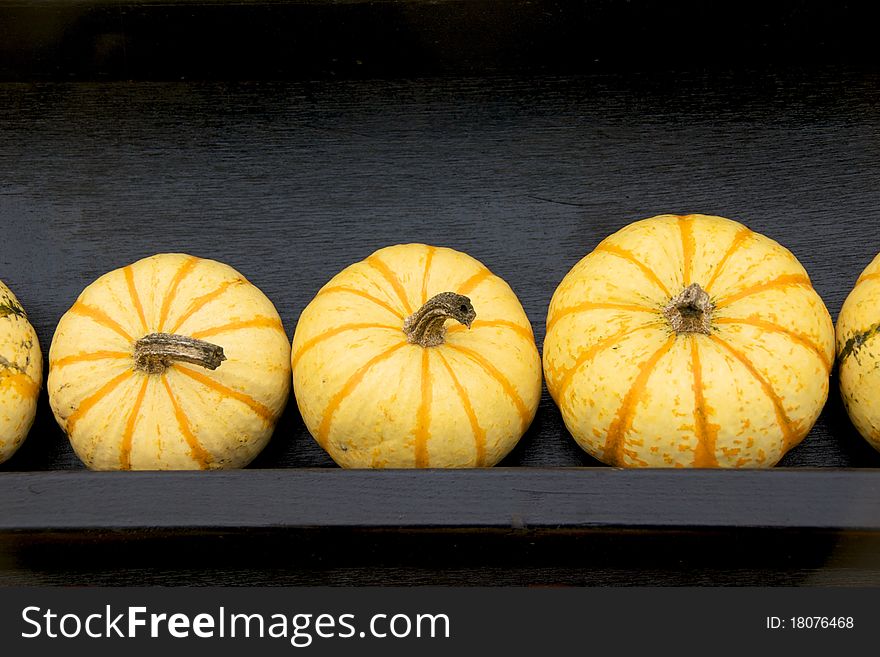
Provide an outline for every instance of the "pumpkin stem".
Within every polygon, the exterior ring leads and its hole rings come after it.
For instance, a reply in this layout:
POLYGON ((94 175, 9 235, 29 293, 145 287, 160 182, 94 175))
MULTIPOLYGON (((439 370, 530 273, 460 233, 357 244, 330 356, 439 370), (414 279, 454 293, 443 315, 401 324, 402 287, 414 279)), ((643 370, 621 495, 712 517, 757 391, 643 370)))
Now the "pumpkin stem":
POLYGON ((207 369, 216 370, 226 358, 222 347, 200 340, 182 335, 163 333, 154 333, 145 336, 135 342, 134 351, 134 357, 137 369, 152 374, 161 374, 176 361, 181 361, 199 365, 207 369))
POLYGON ((711 314, 714 309, 714 305, 711 301, 709 295, 698 284, 694 283, 685 288, 682 292, 671 300, 663 310, 664 315, 678 334, 689 333, 699 333, 707 335, 711 334, 711 314))
POLYGON ((445 333, 444 323, 449 319, 454 319, 469 328, 476 317, 475 311, 468 297, 451 292, 445 292, 436 295, 430 299, 417 311, 404 320, 403 329, 409 342, 424 347, 433 347, 444 343, 445 333))

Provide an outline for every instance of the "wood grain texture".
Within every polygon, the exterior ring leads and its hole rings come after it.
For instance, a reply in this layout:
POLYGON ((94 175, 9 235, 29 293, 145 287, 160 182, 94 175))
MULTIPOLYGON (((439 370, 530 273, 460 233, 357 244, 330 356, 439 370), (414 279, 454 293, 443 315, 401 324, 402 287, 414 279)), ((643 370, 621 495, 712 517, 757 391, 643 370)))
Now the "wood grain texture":
POLYGON ((0 533, 42 529, 75 530, 222 528, 394 527, 403 529, 455 527, 469 529, 569 528, 580 529, 624 527, 641 528, 783 528, 846 531, 880 531, 880 478, 870 469, 780 469, 772 471, 654 470, 620 470, 612 468, 496 468, 487 470, 350 470, 331 473, 318 469, 153 473, 131 472, 6 473, 0 480, 0 496, 6 508, 0 518, 0 533))

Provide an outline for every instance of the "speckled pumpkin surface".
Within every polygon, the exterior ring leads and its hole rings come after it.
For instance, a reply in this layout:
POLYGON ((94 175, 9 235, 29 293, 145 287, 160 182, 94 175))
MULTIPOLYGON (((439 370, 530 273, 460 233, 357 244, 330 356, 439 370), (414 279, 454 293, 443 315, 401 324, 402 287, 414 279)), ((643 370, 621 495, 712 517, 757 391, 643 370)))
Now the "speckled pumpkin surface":
POLYGON ((876 449, 880 450, 880 337, 880 255, 878 255, 862 273, 842 307, 836 327, 839 376, 841 394, 849 416, 861 435, 876 449))
POLYGON ((65 430, 77 455, 92 469, 206 469, 243 467, 265 447, 288 398, 290 385, 289 344, 276 309, 266 296, 234 269, 222 263, 182 254, 159 254, 106 274, 87 287, 60 321, 51 344, 48 386, 51 407, 60 426, 65 430))
POLYGON ((416 244, 386 247, 339 273, 323 287, 302 313, 294 335, 292 357, 294 392, 307 429, 339 465, 346 467, 463 467, 494 465, 513 448, 533 420, 541 393, 540 361, 529 321, 511 288, 476 259, 452 249, 416 244))
POLYGON ((0 462, 4 462, 12 456, 25 439, 34 421, 39 393, 42 383, 42 357, 37 336, 20 302, 8 287, 0 280, 0 462))
POLYGON ((604 462, 620 466, 685 467, 770 467, 807 435, 826 402, 834 353, 834 332, 830 315, 799 261, 786 248, 736 222, 719 217, 662 215, 633 223, 608 237, 567 274, 553 295, 548 316, 543 362, 546 382, 567 427, 582 448, 604 462))

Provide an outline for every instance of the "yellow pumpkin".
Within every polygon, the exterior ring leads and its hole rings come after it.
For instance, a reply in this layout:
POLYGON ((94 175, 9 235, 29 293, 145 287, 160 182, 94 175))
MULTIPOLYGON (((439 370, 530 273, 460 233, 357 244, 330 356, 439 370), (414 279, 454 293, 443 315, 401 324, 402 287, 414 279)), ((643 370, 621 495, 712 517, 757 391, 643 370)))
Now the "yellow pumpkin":
POLYGON ((875 449, 880 450, 880 341, 876 338, 880 330, 880 254, 863 271, 842 307, 836 326, 839 381, 843 400, 849 416, 859 432, 875 449))
POLYGON ((633 223, 607 238, 567 274, 553 295, 548 315, 543 361, 548 388, 570 432, 583 449, 604 462, 620 466, 683 467, 770 467, 808 434, 826 401, 834 352, 833 322, 798 260, 786 248, 736 222, 719 217, 662 215, 633 223))
POLYGON ((17 298, 4 283, 0 280, 0 463, 9 459, 24 441, 34 421, 39 393, 42 381, 42 356, 37 336, 17 298))
POLYGON ((326 284, 304 310, 295 331, 292 353, 293 385, 297 402, 310 434, 343 467, 465 467, 494 465, 514 447, 534 418, 541 392, 540 361, 529 321, 511 288, 474 258, 452 249, 416 244, 386 247, 342 271, 326 284))
POLYGON ((289 344, 278 313, 267 297, 233 268, 214 261, 181 254, 159 254, 105 274, 88 286, 59 322, 50 350, 49 397, 56 419, 67 434, 77 455, 92 469, 209 469, 242 467, 251 461, 267 443, 289 395, 289 344))

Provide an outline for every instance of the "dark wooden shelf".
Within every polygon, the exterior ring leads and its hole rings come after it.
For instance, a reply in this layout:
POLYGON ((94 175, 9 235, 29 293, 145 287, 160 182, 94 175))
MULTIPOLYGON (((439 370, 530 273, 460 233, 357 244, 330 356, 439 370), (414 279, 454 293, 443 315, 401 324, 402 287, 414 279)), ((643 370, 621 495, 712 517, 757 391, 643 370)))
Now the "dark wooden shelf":
POLYGON ((601 586, 718 585, 875 586, 880 579, 880 478, 875 470, 793 468, 764 471, 684 471, 654 470, 498 468, 480 471, 338 471, 298 469, 200 473, 5 473, 0 478, 4 511, 0 516, 0 585, 185 585, 189 586, 438 585, 576 585, 601 586))
POLYGON ((780 469, 764 471, 662 470, 623 470, 608 468, 498 468, 485 470, 363 471, 335 471, 308 469, 186 473, 93 473, 89 472, 7 473, 0 478, 0 495, 6 510, 0 518, 0 531, 40 530, 47 527, 58 530, 225 529, 384 528, 423 529, 555 529, 582 530, 598 528, 680 529, 751 529, 774 528, 819 530, 880 531, 880 471, 861 469, 780 469))

